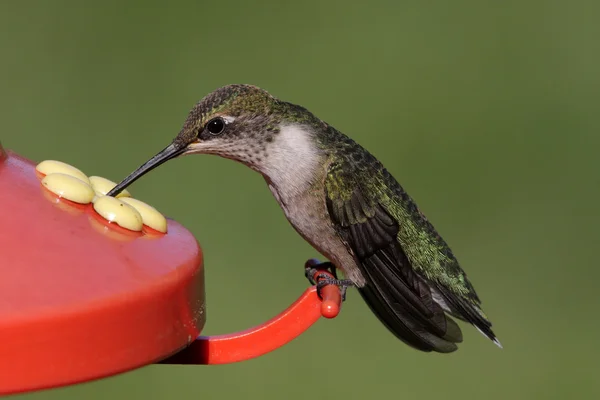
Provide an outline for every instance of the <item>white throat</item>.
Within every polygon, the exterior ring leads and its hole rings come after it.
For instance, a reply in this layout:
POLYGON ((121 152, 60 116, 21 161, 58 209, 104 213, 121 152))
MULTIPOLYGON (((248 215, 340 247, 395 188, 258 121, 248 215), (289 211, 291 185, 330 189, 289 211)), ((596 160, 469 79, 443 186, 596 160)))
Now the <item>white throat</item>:
POLYGON ((311 136, 311 132, 301 125, 293 124, 289 124, 280 126, 280 132, 274 136, 274 141, 268 145, 268 155, 261 166, 261 172, 265 177, 276 197, 285 203, 292 198, 304 193, 316 177, 321 163, 322 155, 311 136))

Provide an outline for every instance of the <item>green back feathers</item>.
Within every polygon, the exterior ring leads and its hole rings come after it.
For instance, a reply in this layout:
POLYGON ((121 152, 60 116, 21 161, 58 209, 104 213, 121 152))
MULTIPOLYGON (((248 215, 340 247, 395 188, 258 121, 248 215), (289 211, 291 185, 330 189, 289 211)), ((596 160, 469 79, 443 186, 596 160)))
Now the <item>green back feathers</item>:
MULTIPOLYGON (((331 128, 329 133, 321 137, 322 145, 334 150, 331 155, 333 162, 329 169, 325 184, 328 195, 332 201, 348 203, 357 189, 365 200, 360 206, 365 210, 358 214, 368 219, 374 215, 374 206, 379 205, 393 218, 398 222, 399 228, 397 238, 413 269, 426 278, 447 288, 452 292, 476 304, 479 300, 471 284, 448 246, 424 215, 420 212, 415 203, 394 178, 373 155, 350 139, 331 128)), ((356 222, 361 222, 354 217, 356 222)))

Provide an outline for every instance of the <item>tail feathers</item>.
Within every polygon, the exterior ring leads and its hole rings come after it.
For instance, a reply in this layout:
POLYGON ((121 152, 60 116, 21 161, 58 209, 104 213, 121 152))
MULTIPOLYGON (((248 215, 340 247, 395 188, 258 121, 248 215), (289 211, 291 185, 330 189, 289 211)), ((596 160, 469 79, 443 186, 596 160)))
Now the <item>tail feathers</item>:
POLYGON ((470 323, 477 328, 477 330, 496 344, 500 348, 504 348, 491 328, 492 324, 491 323, 478 305, 472 303, 451 293, 446 289, 438 286, 437 290, 442 296, 445 304, 449 309, 450 314, 457 318, 470 323))
POLYGON ((495 336, 490 337, 487 333, 483 332, 480 328, 475 325, 476 329, 482 334, 487 337, 497 346, 501 349, 503 349, 503 347, 501 343, 497 337, 495 336))
POLYGON ((437 336, 426 330, 417 322, 405 312, 399 312, 397 308, 390 307, 385 299, 384 300, 378 291, 368 285, 359 289, 361 295, 371 310, 388 329, 398 338, 408 345, 420 351, 429 352, 433 351, 443 353, 455 352, 458 348, 456 344, 462 342, 462 333, 454 321, 448 318, 452 325, 452 329, 449 329, 447 334, 442 337, 437 336))
MULTIPOLYGON (((412 290, 409 295, 407 285, 420 285, 415 280, 420 278, 413 276, 405 276, 401 277, 384 262, 375 255, 363 261, 361 271, 367 282, 365 286, 359 289, 360 294, 372 311, 389 330, 398 338, 413 348, 426 352, 450 353, 458 349, 457 343, 462 342, 462 333, 456 322, 446 315, 441 307, 433 301, 430 289, 425 286, 420 290, 412 290), (415 292, 419 298, 419 304, 415 303, 415 292)), ((401 268, 411 268, 408 264, 401 268)))

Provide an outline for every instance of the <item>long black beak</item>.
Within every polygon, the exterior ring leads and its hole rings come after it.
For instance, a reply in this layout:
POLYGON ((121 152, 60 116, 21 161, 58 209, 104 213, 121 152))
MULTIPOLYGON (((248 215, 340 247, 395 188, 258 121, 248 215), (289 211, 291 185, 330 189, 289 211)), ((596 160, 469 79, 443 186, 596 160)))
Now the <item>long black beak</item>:
POLYGON ((114 187, 111 191, 107 193, 107 196, 115 196, 145 174, 169 160, 174 158, 186 152, 187 146, 179 146, 172 143, 138 168, 114 187))

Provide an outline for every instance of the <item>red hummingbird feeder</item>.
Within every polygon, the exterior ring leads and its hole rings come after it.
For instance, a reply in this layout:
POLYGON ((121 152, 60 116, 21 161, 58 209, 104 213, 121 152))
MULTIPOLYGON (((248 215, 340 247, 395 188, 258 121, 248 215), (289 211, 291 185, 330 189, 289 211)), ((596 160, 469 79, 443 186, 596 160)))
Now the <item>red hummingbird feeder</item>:
MULTIPOLYGON (((333 318, 340 312, 341 296, 337 286, 326 285, 318 297, 315 285, 309 288, 288 308, 267 322, 242 332, 213 336, 200 336, 206 320, 203 254, 198 242, 188 230, 176 221, 167 220, 168 234, 147 230, 142 233, 131 231, 109 222, 98 215, 91 204, 81 205, 59 197, 42 186, 34 163, 11 151, 5 152, 0 143, 0 329, 0 395, 26 392, 84 382, 114 375, 154 363, 171 364, 227 364, 258 357, 276 349, 296 338, 322 317, 333 318)), ((334 277, 311 260, 306 265, 316 267, 313 278, 334 277)))

